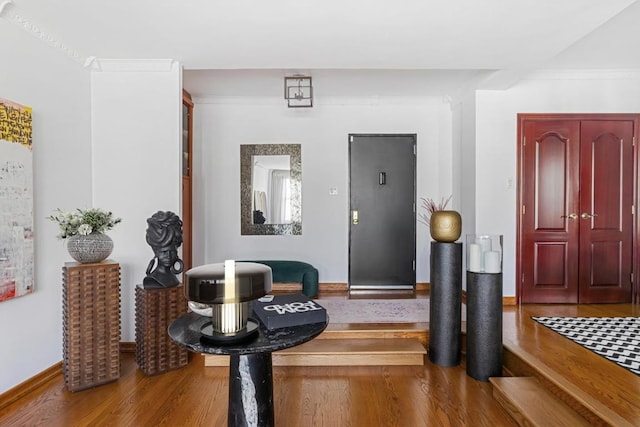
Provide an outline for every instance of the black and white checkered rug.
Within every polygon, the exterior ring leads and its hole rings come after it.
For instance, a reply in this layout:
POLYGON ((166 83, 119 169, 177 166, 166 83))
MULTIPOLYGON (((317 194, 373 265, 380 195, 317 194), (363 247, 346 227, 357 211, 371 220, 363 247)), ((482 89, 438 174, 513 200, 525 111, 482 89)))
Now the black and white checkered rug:
POLYGON ((571 340, 640 376, 640 317, 531 317, 536 321, 571 340))

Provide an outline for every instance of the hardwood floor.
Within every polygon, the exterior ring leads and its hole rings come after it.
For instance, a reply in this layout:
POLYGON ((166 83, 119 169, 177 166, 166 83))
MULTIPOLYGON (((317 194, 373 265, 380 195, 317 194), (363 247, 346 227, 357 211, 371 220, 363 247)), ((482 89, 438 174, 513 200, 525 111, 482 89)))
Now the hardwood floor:
POLYGON ((505 351, 505 366, 515 370, 517 375, 541 375, 541 379, 545 386, 575 409, 579 405, 581 415, 597 424, 590 413, 599 413, 598 417, 609 425, 620 426, 640 426, 640 377, 581 346, 565 338, 532 320, 530 316, 608 317, 640 317, 640 306, 628 304, 593 304, 591 305, 525 305, 506 309, 503 318, 503 340, 505 351))
MULTIPOLYGON (((431 364, 427 359, 424 366, 352 367, 274 367, 274 405, 276 426, 513 426, 517 424, 493 397, 491 384, 476 381, 466 375, 464 363, 456 367, 444 368, 431 364)), ((133 353, 123 353, 121 375, 118 381, 91 389, 72 393, 66 390, 61 374, 32 393, 0 410, 0 426, 226 426, 228 382, 228 369, 219 367, 204 367, 202 355, 193 355, 187 367, 148 378, 137 367, 133 353)), ((551 370, 557 387, 569 385, 579 390, 590 405, 607 407, 614 425, 640 425, 640 377, 575 344, 531 320, 531 315, 586 316, 639 316, 640 308, 629 304, 614 305, 536 305, 504 308, 504 323, 505 363, 510 362, 512 369, 532 369, 524 362, 512 363, 513 354, 521 352, 525 361, 542 365, 542 369, 551 370)), ((549 414, 550 426, 554 415, 549 414)))
MULTIPOLYGON (((509 426, 516 425, 510 417, 492 397, 489 383, 480 383, 468 377, 462 367, 442 368, 428 363, 421 367, 274 367, 274 403, 276 426, 411 426, 444 425, 509 426)), ((65 389, 62 376, 32 395, 0 411, 0 426, 218 426, 226 425, 228 374, 228 368, 204 368, 201 356, 195 354, 187 368, 148 378, 136 368, 133 354, 123 354, 122 375, 119 381, 73 394, 65 389)))

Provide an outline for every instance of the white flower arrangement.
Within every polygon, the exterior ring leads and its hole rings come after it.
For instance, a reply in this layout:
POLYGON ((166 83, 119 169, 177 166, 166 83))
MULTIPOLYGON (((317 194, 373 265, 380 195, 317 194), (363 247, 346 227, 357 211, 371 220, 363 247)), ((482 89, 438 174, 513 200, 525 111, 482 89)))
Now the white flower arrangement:
POLYGON ((58 208, 55 214, 46 218, 57 223, 60 227, 60 233, 57 237, 62 240, 75 235, 88 235, 92 233, 103 233, 112 228, 117 224, 121 222, 121 218, 114 217, 112 212, 94 208, 92 209, 77 209, 72 212, 65 212, 58 208))

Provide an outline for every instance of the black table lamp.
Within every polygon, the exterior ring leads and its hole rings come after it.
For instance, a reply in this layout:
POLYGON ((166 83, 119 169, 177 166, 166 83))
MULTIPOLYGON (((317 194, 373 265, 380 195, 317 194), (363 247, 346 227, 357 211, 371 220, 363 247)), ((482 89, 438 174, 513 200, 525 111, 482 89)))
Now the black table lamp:
POLYGON ((228 260, 223 263, 210 264, 197 267, 186 272, 187 284, 185 291, 188 300, 210 307, 211 322, 205 323, 201 329, 201 333, 204 339, 216 342, 235 342, 246 339, 257 333, 258 323, 249 318, 250 307, 249 302, 265 295, 272 290, 272 272, 270 267, 263 264, 228 260))

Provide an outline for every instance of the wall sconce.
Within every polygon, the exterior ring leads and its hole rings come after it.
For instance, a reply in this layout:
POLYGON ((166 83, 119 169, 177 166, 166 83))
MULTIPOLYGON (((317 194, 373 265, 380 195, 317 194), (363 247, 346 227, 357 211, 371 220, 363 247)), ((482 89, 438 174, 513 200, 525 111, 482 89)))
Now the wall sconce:
POLYGON ((305 76, 292 76, 290 77, 285 77, 285 98, 288 102, 288 107, 292 108, 299 107, 313 107, 313 97, 312 78, 305 76))

